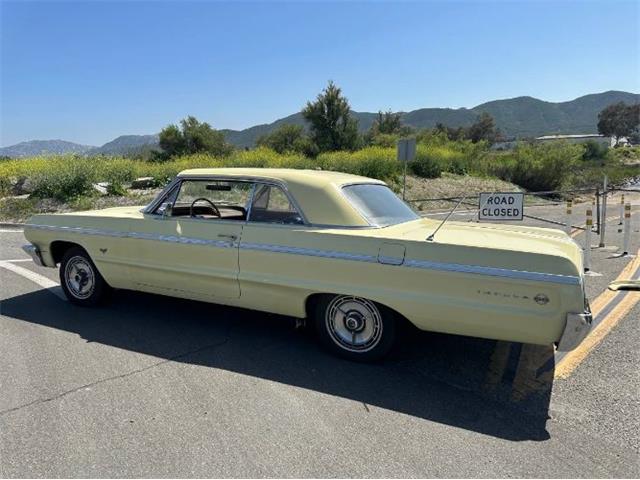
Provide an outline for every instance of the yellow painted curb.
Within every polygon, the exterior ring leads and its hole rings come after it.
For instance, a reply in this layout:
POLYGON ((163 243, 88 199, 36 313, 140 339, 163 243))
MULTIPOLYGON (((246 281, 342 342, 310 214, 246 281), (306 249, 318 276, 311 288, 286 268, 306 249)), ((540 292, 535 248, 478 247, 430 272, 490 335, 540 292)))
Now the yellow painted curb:
MULTIPOLYGON (((583 341, 578 347, 570 352, 556 365, 554 378, 558 379, 567 378, 587 356, 606 336, 619 322, 623 318, 627 315, 640 299, 640 292, 615 292, 607 290, 594 300, 592 307, 592 313, 596 316, 601 312, 603 308, 619 294, 626 295, 619 304, 614 307, 609 313, 594 329, 583 341)), ((640 257, 637 255, 622 271, 618 276, 616 280, 627 277, 640 268, 640 257)))

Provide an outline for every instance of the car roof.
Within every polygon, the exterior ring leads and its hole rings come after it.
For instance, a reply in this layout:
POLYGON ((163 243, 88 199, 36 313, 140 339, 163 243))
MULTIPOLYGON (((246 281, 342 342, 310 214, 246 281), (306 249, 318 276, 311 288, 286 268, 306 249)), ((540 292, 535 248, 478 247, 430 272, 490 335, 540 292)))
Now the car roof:
POLYGON ((362 215, 356 210, 341 192, 343 186, 351 184, 378 184, 385 185, 384 182, 366 177, 338 172, 319 170, 287 169, 255 168, 203 168, 186 170, 179 173, 178 177, 190 177, 221 178, 233 180, 259 180, 281 184, 289 191, 307 219, 311 224, 346 226, 365 226, 369 225, 362 215))

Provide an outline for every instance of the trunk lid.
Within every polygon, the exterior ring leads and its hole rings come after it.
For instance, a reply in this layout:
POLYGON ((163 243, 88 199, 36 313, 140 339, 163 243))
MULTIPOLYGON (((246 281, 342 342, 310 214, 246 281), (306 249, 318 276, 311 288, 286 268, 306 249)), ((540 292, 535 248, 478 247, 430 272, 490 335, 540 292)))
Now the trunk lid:
POLYGON ((582 272, 582 250, 571 237, 561 230, 537 227, 531 227, 509 224, 472 223, 468 222, 446 222, 435 235, 434 241, 428 242, 427 237, 432 234, 441 222, 429 219, 422 219, 390 227, 388 235, 410 241, 420 241, 434 245, 443 245, 460 246, 514 252, 523 252, 551 256, 557 256, 569 259, 576 267, 578 271, 582 272))

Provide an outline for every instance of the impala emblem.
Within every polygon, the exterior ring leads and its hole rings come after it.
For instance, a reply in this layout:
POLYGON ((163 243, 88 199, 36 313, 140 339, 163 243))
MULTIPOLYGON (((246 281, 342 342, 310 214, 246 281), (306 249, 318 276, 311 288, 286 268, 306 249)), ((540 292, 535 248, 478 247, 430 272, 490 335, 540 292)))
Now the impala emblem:
POLYGON ((101 248, 99 249, 101 253, 105 254, 106 253, 108 249, 106 248, 101 248))
POLYGON ((546 305, 549 301, 549 297, 544 294, 537 294, 534 298, 535 302, 540 305, 546 305))

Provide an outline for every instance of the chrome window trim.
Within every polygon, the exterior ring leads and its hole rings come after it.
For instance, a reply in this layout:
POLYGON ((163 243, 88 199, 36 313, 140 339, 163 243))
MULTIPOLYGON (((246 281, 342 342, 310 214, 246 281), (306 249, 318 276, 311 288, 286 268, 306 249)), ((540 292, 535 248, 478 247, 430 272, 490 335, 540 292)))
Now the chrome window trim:
POLYGON ((293 196, 286 189, 279 185, 273 183, 257 181, 254 183, 254 187, 252 195, 251 207, 253 203, 253 196, 256 192, 258 184, 264 185, 272 187, 280 188, 287 198, 293 208, 303 221, 303 224, 289 224, 273 222, 263 222, 257 221, 251 222, 250 215, 251 214, 247 213, 247 218, 246 223, 249 224, 249 223, 261 225, 280 225, 300 227, 301 226, 308 226, 310 225, 299 206, 293 200, 293 196))
MULTIPOLYGON (((184 181, 221 181, 243 183, 251 183, 255 185, 258 183, 280 187, 284 192, 288 199, 296 209, 303 220, 305 226, 311 224, 295 198, 288 189, 286 183, 275 179, 267 179, 263 177, 245 176, 240 177, 220 175, 190 175, 188 176, 178 176, 171 182, 165 188, 153 202, 143 210, 143 213, 158 215, 155 211, 162 203, 162 202, 176 185, 184 181)), ((243 223, 249 223, 246 221, 243 223)))
POLYGON ((180 182, 179 177, 176 177, 165 186, 164 188, 152 202, 142 209, 142 212, 147 214, 160 215, 155 212, 168 196, 179 182, 180 182))
POLYGON ((257 183, 253 181, 252 185, 251 192, 247 209, 245 224, 249 223, 253 204, 256 191, 256 187, 257 183))

